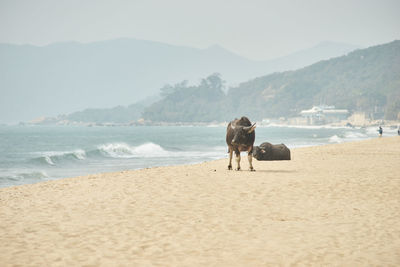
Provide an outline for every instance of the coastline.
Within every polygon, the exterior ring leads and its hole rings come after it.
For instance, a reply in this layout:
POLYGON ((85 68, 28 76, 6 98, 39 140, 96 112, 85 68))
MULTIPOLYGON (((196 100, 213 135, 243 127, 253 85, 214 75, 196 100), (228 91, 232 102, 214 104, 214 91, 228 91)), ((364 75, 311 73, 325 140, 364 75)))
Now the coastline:
MULTIPOLYGON (((123 123, 109 122, 98 123, 96 122, 84 122, 78 121, 58 120, 55 118, 45 118, 39 118, 29 122, 21 122, 15 125, 24 126, 74 126, 97 127, 122 127, 145 126, 189 126, 193 127, 197 126, 226 127, 229 121, 196 122, 156 122, 140 120, 123 123)), ((275 119, 273 120, 265 119, 269 122, 260 121, 256 121, 257 125, 266 127, 270 126, 289 127, 365 127, 374 127, 383 126, 387 127, 398 128, 400 124, 400 121, 396 120, 366 120, 366 119, 358 121, 350 120, 344 120, 337 122, 318 124, 299 123, 297 117, 291 117, 284 120, 275 119)))
POLYGON ((358 265, 400 265, 400 179, 400 137, 386 137, 363 141, 292 149, 292 161, 261 162, 253 160, 256 172, 247 172, 248 162, 242 155, 242 172, 226 171, 227 158, 198 164, 173 166, 109 173, 104 173, 4 188, 0 188, 0 262, 6 266, 19 265, 29 266, 46 265, 56 266, 75 265, 148 265, 181 266, 216 265, 231 266, 288 265, 292 264, 353 266, 358 265))

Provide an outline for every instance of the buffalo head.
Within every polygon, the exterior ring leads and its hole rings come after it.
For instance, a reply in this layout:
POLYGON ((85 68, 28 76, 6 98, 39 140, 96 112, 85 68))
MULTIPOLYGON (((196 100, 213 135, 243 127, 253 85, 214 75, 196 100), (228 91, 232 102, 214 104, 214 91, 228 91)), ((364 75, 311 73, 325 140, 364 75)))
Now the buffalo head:
POLYGON ((235 145, 246 144, 250 138, 250 136, 256 128, 255 123, 253 125, 249 126, 235 126, 231 125, 231 128, 233 132, 233 138, 231 142, 232 145, 235 145))
POLYGON ((253 149, 253 153, 252 153, 254 157, 258 160, 262 159, 263 155, 267 152, 266 151, 258 146, 254 146, 253 149))

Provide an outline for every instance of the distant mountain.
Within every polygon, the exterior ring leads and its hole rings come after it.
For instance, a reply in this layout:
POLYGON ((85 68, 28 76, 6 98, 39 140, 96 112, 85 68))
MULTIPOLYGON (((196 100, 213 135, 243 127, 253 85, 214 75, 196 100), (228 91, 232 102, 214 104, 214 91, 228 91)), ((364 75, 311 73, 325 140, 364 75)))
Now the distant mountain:
POLYGON ((269 61, 252 61, 232 53, 217 45, 204 49, 176 46, 156 42, 130 39, 119 39, 85 44, 73 42, 59 43, 41 47, 29 45, 0 44, 0 123, 7 123, 30 120, 42 116, 52 116, 69 113, 87 108, 108 108, 120 105, 127 106, 144 98, 158 93, 159 88, 167 84, 174 84, 183 80, 198 81, 203 77, 215 72, 221 73, 229 84, 235 84, 255 77, 273 72, 300 68, 320 60, 345 54, 356 48, 355 46, 332 43, 325 43, 311 49, 302 51, 286 57, 269 61))
POLYGON ((91 108, 76 112, 66 115, 62 115, 57 118, 55 122, 62 121, 74 122, 85 123, 117 123, 124 124, 134 122, 141 118, 145 107, 146 107, 160 100, 162 98, 159 96, 153 96, 128 106, 119 106, 111 108, 91 108))
MULTIPOLYGON (((178 85, 160 101, 145 109, 144 119, 154 121, 175 121, 179 122, 198 121, 226 121, 236 117, 246 115, 255 120, 260 120, 264 118, 273 118, 298 116, 301 110, 310 108, 314 105, 326 104, 354 111, 363 111, 372 118, 379 119, 383 117, 387 119, 397 119, 400 114, 400 41, 394 41, 390 43, 352 52, 347 55, 322 61, 298 70, 271 74, 247 81, 236 87, 231 87, 226 95, 221 95, 221 89, 217 86, 206 86, 210 83, 203 83, 196 87, 182 85, 178 85)), ((219 78, 218 76, 210 77, 205 80, 219 78)), ((223 83, 219 81, 214 84, 223 83)))
MULTIPOLYGON (((325 41, 311 48, 299 51, 284 57, 277 58, 276 60, 270 60, 268 63, 274 66, 277 69, 274 71, 281 71, 294 70, 310 65, 319 61, 333 58, 344 55, 348 53, 361 48, 360 46, 335 42, 325 41)), ((269 73, 265 73, 261 75, 265 75, 269 73)))

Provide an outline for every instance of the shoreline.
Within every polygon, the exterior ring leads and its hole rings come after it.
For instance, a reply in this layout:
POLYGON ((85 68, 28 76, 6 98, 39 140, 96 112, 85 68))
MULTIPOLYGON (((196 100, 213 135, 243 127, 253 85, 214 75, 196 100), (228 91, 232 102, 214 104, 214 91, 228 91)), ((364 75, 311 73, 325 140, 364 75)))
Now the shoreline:
MULTIPOLYGON (((227 152, 223 156, 219 155, 219 158, 214 157, 211 159, 203 159, 191 160, 189 159, 185 162, 156 163, 153 165, 148 165, 137 167, 132 167, 129 169, 104 170, 91 172, 83 172, 65 176, 52 176, 47 174, 45 170, 41 169, 33 170, 31 173, 43 175, 40 181, 30 181, 24 183, 18 181, 13 184, 4 185, 0 184, 0 188, 7 188, 15 186, 28 185, 63 179, 92 175, 98 175, 108 173, 116 173, 122 171, 131 171, 151 168, 162 167, 188 165, 192 165, 210 161, 223 159, 227 157, 227 152)), ((302 144, 295 145, 286 143, 289 149, 293 150, 294 149, 311 147, 318 146, 332 145, 345 143, 371 140, 377 138, 372 136, 364 137, 357 137, 353 140, 346 140, 346 138, 354 138, 352 137, 340 137, 336 135, 332 135, 328 143, 302 144)), ((84 158, 79 160, 86 160, 86 154, 93 152, 90 150, 74 149, 76 150, 70 150, 55 152, 54 153, 66 154, 73 153, 81 153, 80 150, 84 154, 84 158)), ((395 137, 394 132, 389 132, 383 138, 395 137)), ((31 175, 30 172, 21 172, 16 175, 31 175)), ((321 126, 309 126, 310 129, 316 128, 321 128, 321 126)), ((143 145, 152 144, 147 142, 135 147, 139 147, 143 145)), ((297 126, 281 126, 284 127, 297 128, 297 126)), ((174 153, 174 151, 167 150, 166 153, 174 153)), ((41 157, 47 157, 45 153, 41 157)), ((81 155, 73 155, 79 158, 81 155)), ((263 125, 259 128, 265 128, 263 125)), ((341 127, 332 127, 335 128, 343 128, 341 127)), ((5 179, 9 179, 6 175, 5 179)), ((50 159, 45 159, 51 161, 51 157, 50 159)), ((273 127, 279 127, 278 125, 273 127)), ((322 126, 324 129, 326 126, 322 126)), ((277 144, 280 142, 274 142, 277 144)), ((245 156, 242 152, 242 156, 245 156)), ((51 165, 53 165, 52 161, 51 165)))
POLYGON ((354 142, 297 148, 292 149, 292 161, 253 161, 256 172, 248 172, 247 156, 242 155, 242 172, 226 170, 227 158, 189 165, 180 165, 146 168, 137 170, 103 173, 0 188, 0 261, 6 266, 19 265, 29 266, 40 265, 150 265, 177 266, 210 265, 251 266, 289 264, 318 265, 400 265, 400 259, 400 179, 400 137, 386 137, 354 142))
MULTIPOLYGON (((181 167, 190 166, 215 162, 224 160, 228 160, 228 153, 226 153, 226 156, 222 158, 204 161, 181 164, 162 165, 156 166, 146 167, 142 167, 133 169, 116 171, 105 172, 93 173, 68 177, 50 179, 50 180, 43 181, 32 183, 23 184, 4 187, 0 187, 0 190, 5 189, 12 187, 29 186, 37 184, 52 182, 62 180, 68 179, 83 178, 91 176, 108 175, 112 175, 127 172, 133 172, 137 171, 148 170, 156 168, 181 167)), ((302 145, 294 147, 289 147, 290 151, 304 149, 319 147, 332 146, 370 141, 376 139, 397 138, 397 136, 386 136, 378 138, 369 138, 361 140, 351 141, 342 141, 337 143, 317 144, 302 145)), ((247 164, 247 156, 245 152, 241 152, 241 164, 247 164)), ((262 162, 264 161, 259 161, 253 158, 253 162, 262 162)), ((277 162, 276 160, 271 162, 277 162)))

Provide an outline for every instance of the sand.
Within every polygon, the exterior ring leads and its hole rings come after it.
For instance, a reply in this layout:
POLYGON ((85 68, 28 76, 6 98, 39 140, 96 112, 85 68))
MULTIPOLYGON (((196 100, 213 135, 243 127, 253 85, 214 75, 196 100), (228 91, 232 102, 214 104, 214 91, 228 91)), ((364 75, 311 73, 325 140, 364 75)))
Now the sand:
POLYGON ((227 159, 193 165, 165 167, 92 175, 0 189, 0 266, 7 266, 197 266, 400 266, 400 137, 389 137, 358 142, 297 149, 292 150, 292 161, 272 162, 252 161, 257 172, 249 172, 246 157, 242 157, 242 171, 227 171, 227 159))

